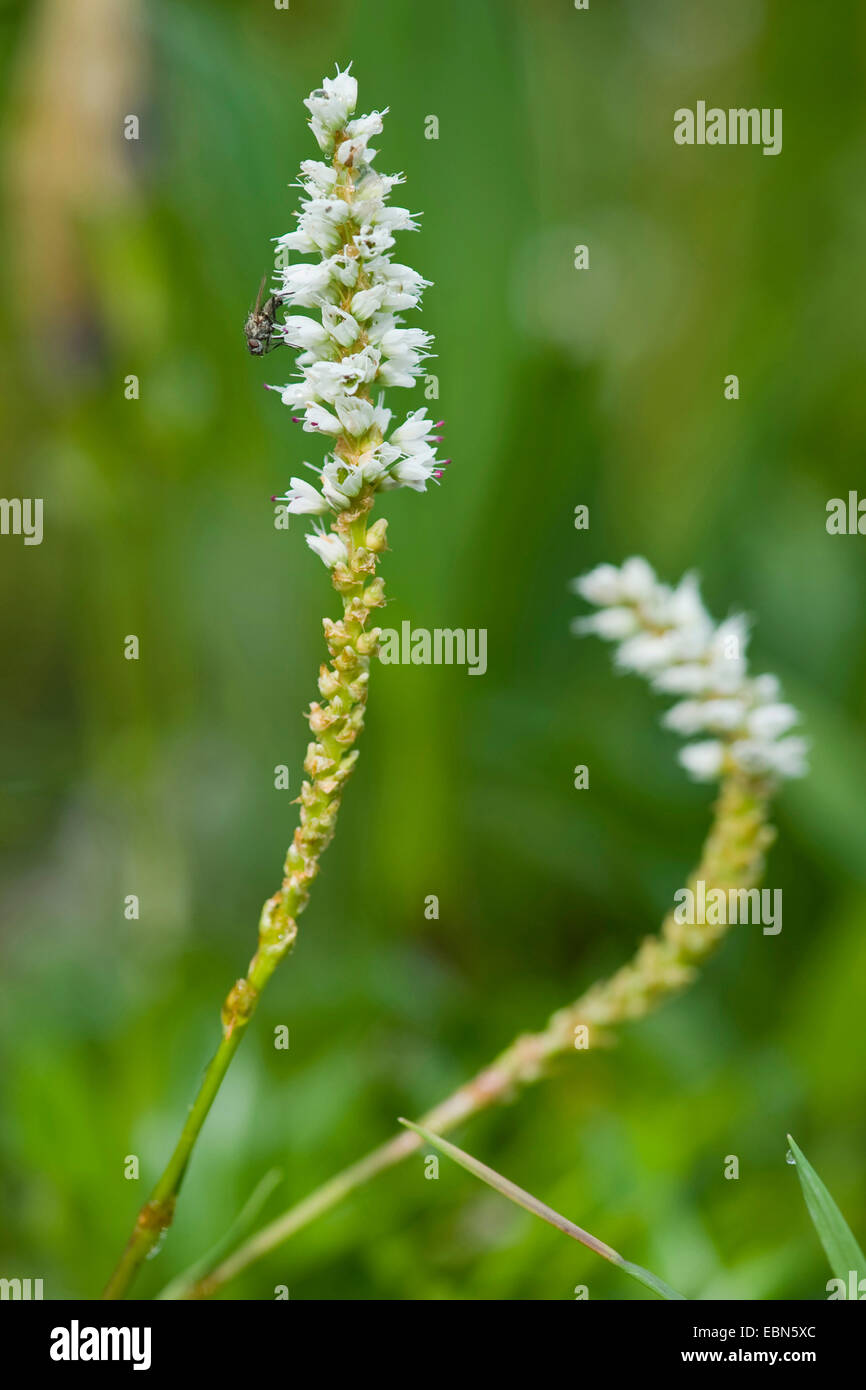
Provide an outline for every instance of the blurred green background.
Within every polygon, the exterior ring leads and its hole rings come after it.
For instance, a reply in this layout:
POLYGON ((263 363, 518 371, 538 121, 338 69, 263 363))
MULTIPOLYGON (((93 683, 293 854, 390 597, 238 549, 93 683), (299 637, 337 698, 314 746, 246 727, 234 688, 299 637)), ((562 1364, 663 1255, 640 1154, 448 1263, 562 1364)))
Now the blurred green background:
MULTIPOLYGON (((811 777, 783 790, 767 882, 785 895, 782 935, 736 930, 695 988, 601 1055, 577 1055, 519 1100, 456 1131, 457 1141, 692 1297, 822 1299, 829 1273, 784 1150, 791 1129, 863 1241, 866 964, 864 539, 826 535, 825 503, 863 480, 864 12, 856 1, 819 7, 807 0, 596 0, 582 13, 567 0, 294 1, 285 13, 266 0, 46 0, 2 5, 5 495, 45 498, 44 544, 3 537, 4 811, 2 1275, 44 1277, 46 1297, 96 1297, 164 1160, 217 1035, 218 1002, 250 956, 261 901, 274 889, 291 829, 330 584, 301 535, 274 530, 270 498, 317 448, 261 385, 290 379, 289 353, 250 360, 240 330, 276 236, 294 226, 297 162, 316 153, 300 101, 336 63, 354 59, 362 110, 390 105, 378 165, 408 174, 400 200, 425 216, 397 253, 435 282, 416 321, 434 332, 451 470, 440 489, 389 495, 388 625, 487 627, 490 666, 483 680, 446 666, 376 669, 359 765, 291 962, 276 976, 203 1134, 168 1241, 136 1288, 148 1297, 217 1239, 268 1167, 285 1174, 265 1213, 275 1214, 448 1093, 508 1043, 625 959, 659 921, 699 852, 711 794, 686 782, 656 701, 638 680, 615 677, 602 644, 574 640, 568 579, 596 562, 645 553, 668 581, 697 566, 717 617, 738 606, 755 615, 754 669, 778 671, 814 745, 811 777), (697 103, 784 108, 784 152, 674 146, 673 110, 697 103), (590 271, 572 269, 575 244, 590 245, 590 271), (121 138, 128 113, 141 116, 140 141, 121 138), (590 765, 590 790, 573 790, 575 764, 590 765), (141 1181, 123 1179, 125 1155, 140 1156, 141 1181), (122 659, 126 634, 140 636, 140 661, 122 659), (590 505, 590 531, 573 529, 576 504, 590 505), (124 920, 124 897, 140 895, 141 920, 124 920), (276 1025, 289 1025, 290 1051, 274 1051, 276 1025), (729 372, 740 375, 740 401, 722 396, 729 372), (291 790, 273 789, 279 763, 291 767, 291 790), (140 401, 123 398, 127 374, 140 377, 140 401), (424 920, 424 897, 436 893, 440 920, 424 920), (740 1157, 740 1180, 723 1179, 728 1154, 740 1157)), ((598 1299, 650 1295, 445 1161, 432 1183, 419 1157, 375 1182, 236 1281, 227 1296, 358 1299, 569 1299, 580 1282, 598 1299)), ((390 404, 423 405, 419 388, 390 404)))

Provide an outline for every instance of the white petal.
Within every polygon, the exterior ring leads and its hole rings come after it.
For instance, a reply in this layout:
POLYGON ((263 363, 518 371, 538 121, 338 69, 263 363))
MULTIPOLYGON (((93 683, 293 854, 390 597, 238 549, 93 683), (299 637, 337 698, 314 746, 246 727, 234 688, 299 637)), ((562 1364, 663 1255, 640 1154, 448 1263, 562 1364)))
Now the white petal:
POLYGON ((692 695, 701 694, 710 688, 710 673, 705 665, 689 662, 673 665, 654 676, 652 683, 657 691, 673 694, 692 695))
POLYGON ((631 557, 624 562, 620 572, 620 583, 623 596, 634 602, 643 602, 650 599, 655 595, 658 583, 655 573, 647 561, 641 557, 631 557))
POLYGON ((589 602, 600 605, 608 605, 620 603, 623 596, 619 571, 615 566, 608 564, 602 564, 572 582, 574 589, 589 602))
POLYGON ((316 405, 309 405, 306 407, 304 428, 305 432, 321 432, 335 436, 341 433, 342 426, 339 418, 328 411, 322 406, 316 405))
POLYGON ((323 514, 329 510, 327 502, 317 490, 304 479, 292 478, 289 491, 286 496, 289 511, 295 514, 323 514))
POLYGON ((669 664, 676 655, 676 639, 670 634, 641 633, 625 641, 615 654, 615 663, 622 668, 642 673, 657 671, 669 664))
POLYGON ((792 705, 784 703, 773 703, 759 706, 751 711, 747 720, 747 725, 750 735, 758 739, 774 740, 786 732, 799 721, 799 713, 792 705))
POLYGON ((695 781, 711 781, 718 777, 722 767, 724 752, 724 745, 716 739, 696 743, 688 744, 679 751, 678 759, 695 781))
POLYGON ((339 563, 345 563, 348 558, 348 551, 342 539, 333 533, 312 532, 305 537, 307 544, 322 560, 325 565, 330 568, 339 563))
POLYGON ((372 427, 375 412, 371 403, 363 399, 350 396, 338 396, 333 404, 340 423, 347 433, 357 438, 365 434, 372 427))
POLYGON ((798 777, 806 775, 808 771, 807 757, 808 751, 808 741, 800 737, 791 737, 783 739, 772 745, 771 764, 774 771, 779 775, 785 777, 798 777))
POLYGON ((704 714, 705 702, 697 700, 685 700, 677 703, 666 713, 662 721, 665 726, 684 736, 689 737, 706 728, 704 714))
POLYGON ((779 699, 781 687, 778 679, 775 675, 766 674, 755 678, 752 683, 752 690, 757 700, 763 703, 772 703, 779 699))
POLYGON ((580 631, 595 633, 604 640, 621 641, 634 635, 638 630, 638 621, 633 609, 622 607, 603 608, 598 612, 581 621, 580 631))

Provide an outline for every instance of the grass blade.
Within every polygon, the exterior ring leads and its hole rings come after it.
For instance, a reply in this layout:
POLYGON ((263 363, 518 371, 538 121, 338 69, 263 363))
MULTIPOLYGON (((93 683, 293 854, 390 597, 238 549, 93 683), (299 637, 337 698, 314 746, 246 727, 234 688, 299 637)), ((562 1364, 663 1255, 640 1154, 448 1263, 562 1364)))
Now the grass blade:
POLYGON ((638 1265, 625 1260, 619 1253, 492 1169, 443 1138, 405 1119, 401 1119, 400 1123, 419 1134, 426 1142, 452 1159, 472 1174, 507 1198, 592 1250, 662 1298, 668 1300, 685 1300, 683 1296, 650 1272, 638 1265))
POLYGON ((855 1270, 858 1280, 866 1276, 866 1258, 828 1190, 791 1136, 787 1135, 787 1140, 794 1159, 809 1214, 826 1254, 834 1276, 848 1282, 850 1272, 855 1270))
POLYGON ((185 1271, 174 1279, 156 1295, 157 1300, 171 1300, 182 1295, 187 1287, 208 1274, 223 1257, 246 1235, 273 1192, 283 1180, 283 1171, 274 1167, 263 1176, 226 1233, 217 1244, 185 1271))

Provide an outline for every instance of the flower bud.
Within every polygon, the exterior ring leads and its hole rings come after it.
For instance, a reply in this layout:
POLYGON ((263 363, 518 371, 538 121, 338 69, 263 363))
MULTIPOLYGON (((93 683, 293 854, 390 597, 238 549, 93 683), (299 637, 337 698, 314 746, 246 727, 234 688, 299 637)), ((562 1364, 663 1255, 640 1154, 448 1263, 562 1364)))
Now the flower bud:
POLYGON ((386 518, 379 518, 366 532, 364 543, 367 549, 377 554, 381 553, 386 547, 386 535, 388 523, 386 518))
POLYGON ((363 601, 365 606, 368 610, 376 607, 383 606, 385 601, 384 586, 382 579, 375 579, 371 584, 367 586, 363 593, 363 601))

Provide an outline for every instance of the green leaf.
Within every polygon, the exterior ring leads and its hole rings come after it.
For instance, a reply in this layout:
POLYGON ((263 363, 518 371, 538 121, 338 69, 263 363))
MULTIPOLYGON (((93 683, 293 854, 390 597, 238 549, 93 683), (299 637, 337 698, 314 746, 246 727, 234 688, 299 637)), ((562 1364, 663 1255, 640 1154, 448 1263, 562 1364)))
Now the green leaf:
POLYGON ((834 1276, 847 1282, 851 1271, 855 1271, 858 1279, 866 1277, 866 1258, 831 1195, 792 1137, 788 1134, 787 1139, 794 1159, 809 1214, 826 1254, 834 1276))
POLYGON ((401 1117, 400 1123, 419 1134, 428 1143, 513 1202, 527 1210, 600 1255, 664 1299, 686 1301, 684 1297, 650 1272, 638 1265, 625 1260, 619 1253, 489 1167, 441 1137, 401 1117))

